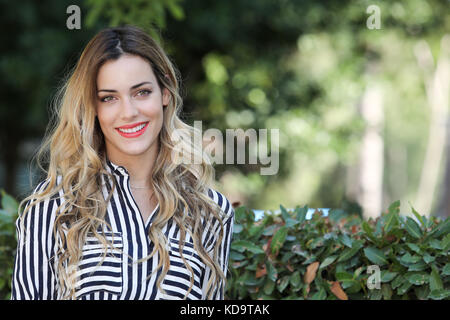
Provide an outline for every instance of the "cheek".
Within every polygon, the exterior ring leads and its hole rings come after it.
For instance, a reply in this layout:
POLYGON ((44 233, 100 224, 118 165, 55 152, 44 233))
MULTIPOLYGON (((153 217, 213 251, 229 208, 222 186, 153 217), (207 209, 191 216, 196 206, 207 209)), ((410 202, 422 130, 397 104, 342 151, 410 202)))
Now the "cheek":
POLYGON ((109 112, 103 108, 98 108, 97 111, 97 116, 101 129, 102 127, 102 131, 103 131, 112 125, 113 119, 112 114, 113 113, 109 112))
POLYGON ((159 104, 152 101, 145 101, 147 102, 142 102, 140 105, 140 109, 141 113, 148 117, 152 119, 155 119, 162 118, 163 114, 163 107, 159 104))

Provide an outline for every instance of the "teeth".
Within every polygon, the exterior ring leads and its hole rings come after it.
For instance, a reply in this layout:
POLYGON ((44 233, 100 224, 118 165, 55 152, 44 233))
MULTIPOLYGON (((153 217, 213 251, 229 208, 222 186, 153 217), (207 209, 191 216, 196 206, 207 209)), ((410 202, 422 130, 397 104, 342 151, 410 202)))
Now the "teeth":
POLYGON ((139 131, 145 127, 146 123, 142 124, 133 128, 127 129, 123 129, 119 128, 118 127, 119 131, 126 133, 134 133, 138 131, 139 131))

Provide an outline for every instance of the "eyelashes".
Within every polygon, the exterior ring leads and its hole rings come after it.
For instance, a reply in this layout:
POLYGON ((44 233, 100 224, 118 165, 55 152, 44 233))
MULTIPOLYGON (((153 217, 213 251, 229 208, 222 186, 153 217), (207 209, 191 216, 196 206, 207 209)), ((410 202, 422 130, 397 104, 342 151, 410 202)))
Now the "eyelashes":
POLYGON ((143 92, 147 93, 143 96, 145 96, 149 95, 152 91, 147 89, 142 89, 144 90, 139 90, 138 93, 139 96, 139 93, 143 92))
MULTIPOLYGON (((136 95, 139 96, 147 96, 151 94, 152 92, 152 90, 146 89, 142 89, 138 91, 136 95)), ((112 96, 105 96, 107 97, 100 98, 100 102, 107 102, 111 101, 114 97, 112 96)))
POLYGON ((111 96, 107 96, 107 97, 102 98, 101 97, 100 102, 106 102, 111 101, 107 98, 113 98, 111 96))

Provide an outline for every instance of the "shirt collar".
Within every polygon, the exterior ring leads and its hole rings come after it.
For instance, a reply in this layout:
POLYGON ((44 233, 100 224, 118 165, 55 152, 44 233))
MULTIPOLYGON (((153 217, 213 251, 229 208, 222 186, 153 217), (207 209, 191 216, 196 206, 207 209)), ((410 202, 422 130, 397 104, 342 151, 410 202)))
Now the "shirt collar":
POLYGON ((112 162, 107 158, 106 161, 107 165, 113 173, 114 173, 120 176, 129 176, 129 174, 126 168, 122 166, 120 166, 112 162))

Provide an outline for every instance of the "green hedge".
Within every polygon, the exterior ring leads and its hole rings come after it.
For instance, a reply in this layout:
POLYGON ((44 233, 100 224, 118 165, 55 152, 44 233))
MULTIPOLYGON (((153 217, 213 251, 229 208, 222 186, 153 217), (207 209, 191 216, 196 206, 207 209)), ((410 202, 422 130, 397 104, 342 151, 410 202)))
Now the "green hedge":
POLYGON ((450 241, 450 218, 443 221, 434 217, 429 218, 419 215, 412 207, 412 213, 416 220, 399 214, 400 201, 396 201, 390 206, 388 211, 375 220, 364 221, 357 215, 350 215, 340 210, 331 210, 327 218, 317 209, 311 219, 306 220, 307 206, 288 210, 281 206, 281 214, 266 213, 262 219, 256 222, 253 211, 244 207, 236 208, 234 236, 230 254, 230 269, 231 275, 227 284, 227 299, 234 299, 374 299, 448 299, 450 295, 449 283, 450 267, 448 260, 450 241))
POLYGON ((10 299, 11 283, 15 253, 17 245, 15 222, 17 218, 18 204, 16 200, 5 192, 3 189, 0 189, 1 202, 0 211, 0 299, 10 299))
MULTIPOLYGON (((256 222, 253 210, 242 207, 236 209, 233 240, 230 253, 229 269, 231 273, 228 277, 226 295, 227 299, 407 299, 449 299, 450 265, 448 261, 450 242, 450 218, 443 221, 433 217, 427 218, 412 210, 416 220, 399 215, 400 201, 391 205, 388 211, 375 220, 364 221, 357 215, 350 215, 341 210, 331 210, 327 218, 316 210, 311 219, 306 219, 307 206, 288 211, 281 205, 281 215, 266 212, 262 219, 256 222), (380 272, 368 273, 375 264, 380 272), (376 280, 380 280, 380 290, 376 288, 376 280)), ((0 220, 0 299, 10 299, 12 273, 16 246, 15 223, 17 216, 18 202, 0 189, 1 201, 0 220)))

